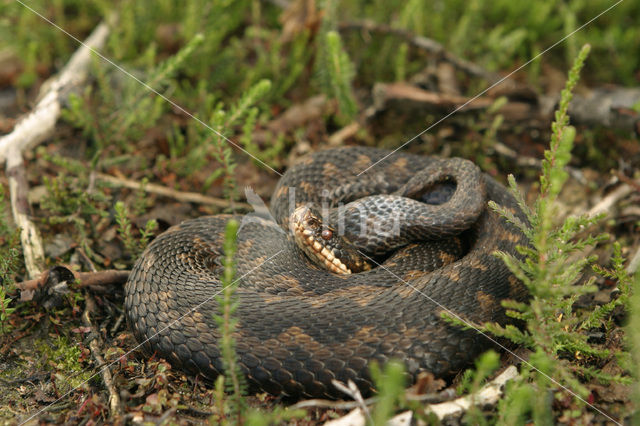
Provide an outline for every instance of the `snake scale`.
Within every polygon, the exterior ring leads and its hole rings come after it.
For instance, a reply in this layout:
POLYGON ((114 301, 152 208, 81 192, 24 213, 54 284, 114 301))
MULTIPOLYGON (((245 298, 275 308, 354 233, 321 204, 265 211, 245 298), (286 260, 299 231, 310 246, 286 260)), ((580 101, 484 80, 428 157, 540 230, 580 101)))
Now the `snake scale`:
MULTIPOLYGON (((369 372, 369 363, 400 359, 411 377, 425 370, 443 378, 452 378, 492 343, 474 330, 464 330, 443 320, 441 314, 445 309, 473 322, 496 321, 503 324, 509 321, 499 303, 506 298, 523 301, 528 297, 524 287, 493 254, 497 249, 511 254, 526 241, 520 231, 486 206, 489 198, 521 217, 517 204, 506 189, 486 174, 479 173, 471 188, 453 169, 422 187, 407 190, 407 183, 422 179, 425 169, 456 168, 444 160, 404 153, 393 153, 375 148, 351 147, 315 152, 288 170, 281 178, 271 200, 271 210, 276 222, 256 217, 244 222, 238 233, 236 255, 238 287, 236 350, 240 366, 252 389, 296 397, 341 397, 331 382, 353 380, 363 393, 370 394, 373 386, 369 372), (395 194, 401 187, 415 195, 410 202, 430 205, 436 217, 449 222, 443 238, 428 234, 429 241, 409 241, 389 254, 371 253, 369 269, 359 273, 337 274, 311 261, 289 232, 291 208, 316 203, 336 207, 373 194, 395 194), (467 211, 473 203, 481 207, 470 220, 467 211)), ((225 226, 232 215, 216 215, 189 220, 167 230, 153 241, 137 261, 125 288, 125 308, 129 325, 145 351, 165 358, 182 371, 212 379, 223 372, 217 324, 214 317, 219 311, 215 295, 221 291, 222 247, 225 226)), ((432 221, 422 215, 417 222, 432 221)), ((394 213, 403 220, 409 215, 394 213)))

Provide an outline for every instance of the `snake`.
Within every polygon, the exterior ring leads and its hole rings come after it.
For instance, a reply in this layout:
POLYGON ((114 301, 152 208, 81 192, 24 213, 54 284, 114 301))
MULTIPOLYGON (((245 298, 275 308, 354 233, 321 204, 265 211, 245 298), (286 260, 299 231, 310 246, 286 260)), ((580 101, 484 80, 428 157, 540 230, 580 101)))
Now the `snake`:
POLYGON ((470 365, 482 353, 497 343, 472 327, 462 327, 444 316, 454 317, 470 325, 488 322, 512 323, 501 304, 503 300, 527 301, 527 290, 495 252, 518 256, 517 247, 528 242, 514 219, 527 220, 509 190, 468 160, 427 156, 360 146, 350 146, 313 152, 288 169, 280 179, 272 195, 270 209, 245 215, 223 214, 190 219, 168 229, 153 240, 137 260, 125 286, 125 310, 128 324, 145 352, 165 359, 180 371, 212 381, 225 372, 220 329, 221 301, 225 270, 225 230, 232 219, 241 224, 236 235, 233 339, 238 369, 251 390, 295 398, 339 398, 345 395, 334 384, 353 382, 364 396, 376 392, 371 372, 372 363, 383 365, 394 359, 404 364, 409 381, 426 372, 449 381, 470 365), (490 199, 510 214, 511 220, 487 206, 490 199))

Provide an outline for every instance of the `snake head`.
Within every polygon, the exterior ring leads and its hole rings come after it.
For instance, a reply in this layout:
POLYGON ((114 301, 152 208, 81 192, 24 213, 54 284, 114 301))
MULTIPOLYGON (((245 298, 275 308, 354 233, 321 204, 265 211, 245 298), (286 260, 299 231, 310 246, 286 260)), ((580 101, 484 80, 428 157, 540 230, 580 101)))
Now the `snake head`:
POLYGON ((317 265, 338 274, 349 274, 369 270, 370 266, 356 248, 342 236, 332 227, 322 221, 322 217, 311 206, 300 206, 291 214, 289 222, 293 233, 294 239, 299 248, 317 265))

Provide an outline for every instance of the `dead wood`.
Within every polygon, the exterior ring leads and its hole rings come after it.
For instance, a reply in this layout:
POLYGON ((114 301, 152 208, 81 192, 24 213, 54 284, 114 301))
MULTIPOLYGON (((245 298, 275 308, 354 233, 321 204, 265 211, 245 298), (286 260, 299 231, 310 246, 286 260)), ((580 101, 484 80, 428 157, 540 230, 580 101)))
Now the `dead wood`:
POLYGON ((61 111, 62 103, 73 89, 79 87, 86 79, 91 56, 91 51, 100 49, 104 44, 109 33, 109 26, 103 22, 97 26, 81 47, 74 53, 68 63, 57 76, 43 84, 38 102, 33 110, 19 120, 12 132, 0 138, 0 162, 4 162, 12 149, 22 152, 31 148, 44 141, 53 131, 61 111))
MULTIPOLYGON (((436 404, 430 404, 426 406, 424 410, 426 414, 434 414, 441 421, 449 422, 459 420, 472 406, 483 407, 492 406, 498 403, 503 394, 505 384, 518 376, 518 369, 514 366, 509 366, 498 376, 475 393, 449 401, 436 404)), ((366 414, 360 406, 347 415, 341 418, 326 423, 326 425, 336 426, 357 425, 366 425, 366 414)), ((414 419, 411 410, 397 415, 388 421, 388 425, 400 425, 413 424, 414 419)))
POLYGON ((373 104, 377 111, 381 111, 388 108, 396 110, 412 110, 413 112, 426 110, 440 112, 449 112, 460 107, 462 111, 487 108, 493 104, 494 100, 486 97, 479 97, 475 99, 470 99, 463 96, 432 92, 420 88, 406 83, 376 83, 373 88, 373 104))
POLYGON ((8 176, 13 218, 16 224, 21 230, 20 234, 26 268, 28 277, 32 279, 40 274, 44 259, 44 252, 37 228, 30 219, 31 214, 27 196, 29 190, 23 163, 22 152, 42 142, 53 132, 56 122, 60 115, 62 101, 67 97, 69 91, 83 83, 86 78, 87 71, 92 49, 100 48, 104 43, 109 32, 107 24, 102 23, 94 31, 83 46, 77 50, 59 75, 44 84, 42 93, 36 107, 18 122, 10 134, 0 137, 0 162, 6 161, 6 172, 8 176))
MULTIPOLYGON (((429 91, 410 83, 379 83, 373 86, 372 94, 374 100, 373 105, 376 114, 389 110, 412 116, 425 115, 431 113, 449 114, 453 111, 458 112, 477 110, 485 110, 491 106, 499 96, 506 96, 508 101, 499 111, 507 124, 511 125, 523 123, 530 127, 545 129, 550 128, 558 98, 554 96, 538 95, 529 91, 525 95, 517 91, 489 91, 481 96, 467 97, 450 93, 429 91)), ((640 101, 640 88, 618 88, 593 89, 588 96, 575 96, 570 105, 569 114, 573 125, 599 126, 640 135, 640 114, 632 108, 640 101)))
POLYGON ((90 328, 93 337, 89 344, 90 351, 93 357, 100 369, 100 373, 105 387, 109 395, 109 401, 110 417, 114 424, 120 424, 123 415, 121 402, 120 401, 119 392, 114 383, 113 377, 109 368, 111 364, 107 364, 102 356, 103 349, 99 331, 91 320, 91 313, 96 311, 95 303, 91 295, 86 295, 85 300, 85 309, 83 313, 82 318, 84 325, 90 328))
POLYGON ((249 204, 242 202, 237 202, 214 197, 207 196, 199 193, 178 191, 161 185, 150 183, 144 184, 140 182, 128 179, 113 176, 101 173, 96 173, 96 178, 114 185, 136 190, 142 190, 146 192, 175 199, 182 202, 186 202, 216 206, 222 208, 234 207, 246 209, 251 209, 249 204))
POLYGON ((576 95, 571 103, 569 112, 572 122, 582 124, 586 126, 601 126, 615 129, 626 132, 632 132, 636 135, 640 135, 640 113, 634 108, 640 101, 640 88, 635 87, 631 88, 625 87, 601 87, 593 90, 586 95, 576 95))
POLYGON ((23 251, 23 255, 28 278, 33 279, 41 274, 41 268, 44 263, 44 251, 42 242, 37 228, 30 218, 31 214, 30 207, 27 199, 29 190, 21 152, 16 149, 12 149, 9 153, 7 160, 7 174, 9 185, 12 214, 16 226, 20 228, 20 238, 23 251))
POLYGON ((47 294, 54 293, 58 293, 68 291, 68 284, 72 282, 77 282, 76 287, 81 288, 86 287, 94 291, 103 293, 108 291, 111 286, 120 286, 126 283, 126 282, 131 271, 125 270, 107 270, 95 272, 77 272, 68 267, 59 265, 49 269, 41 274, 39 278, 17 283, 15 287, 21 291, 21 300, 26 301, 31 300, 35 297, 36 291, 47 294))
POLYGON ((426 406, 425 413, 434 413, 440 421, 460 418, 465 413, 473 406, 483 407, 492 406, 498 403, 504 391, 504 384, 518 376, 518 369, 513 365, 506 368, 501 374, 481 388, 478 392, 458 398, 452 401, 426 406))
POLYGON ((634 190, 634 188, 627 184, 622 184, 612 192, 608 194, 588 211, 585 213, 587 217, 594 217, 600 214, 605 213, 610 214, 613 208, 621 199, 625 198, 631 194, 634 190))

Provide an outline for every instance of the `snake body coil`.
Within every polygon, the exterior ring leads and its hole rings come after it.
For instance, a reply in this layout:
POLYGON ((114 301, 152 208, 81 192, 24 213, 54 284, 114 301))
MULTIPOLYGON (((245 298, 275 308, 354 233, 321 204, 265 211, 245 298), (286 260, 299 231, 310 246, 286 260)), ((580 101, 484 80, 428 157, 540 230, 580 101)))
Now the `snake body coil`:
MULTIPOLYGON (((367 394, 372 386, 367 366, 373 359, 382 364, 393 358, 403 361, 412 377, 425 370, 439 377, 452 377, 467 365, 492 343, 479 333, 450 325, 440 315, 445 310, 473 322, 508 322, 500 303, 504 299, 526 300, 526 290, 493 254, 497 250, 515 254, 516 245, 525 243, 523 234, 485 206, 489 198, 521 215, 515 202, 506 189, 485 174, 476 175, 477 189, 469 190, 464 176, 454 176, 455 191, 451 194, 437 188, 440 183, 450 188, 450 177, 456 173, 448 161, 401 153, 384 158, 389 152, 372 148, 354 147, 317 152, 290 169, 280 181, 272 197, 271 210, 278 224, 259 218, 244 222, 238 234, 237 269, 239 307, 237 311, 236 348, 240 365, 252 388, 297 397, 334 397, 340 395, 330 382, 352 380, 367 394), (401 189, 422 202, 409 204, 433 204, 431 217, 414 218, 407 210, 407 221, 448 223, 441 240, 432 230, 426 231, 429 243, 411 237, 404 247, 383 256, 372 248, 373 269, 343 276, 313 265, 288 232, 290 209, 307 203, 324 204, 333 207, 375 194, 394 194, 401 189), (445 170, 440 179, 412 189, 407 187, 428 169, 445 170), (476 205, 482 206, 476 213, 469 213, 476 205)), ((222 245, 226 222, 233 216, 220 215, 189 220, 166 231, 152 242, 135 265, 125 289, 125 307, 129 324, 145 350, 165 358, 178 368, 213 379, 224 370, 218 341, 220 336, 214 316, 219 313, 215 295, 221 291, 222 245)))

